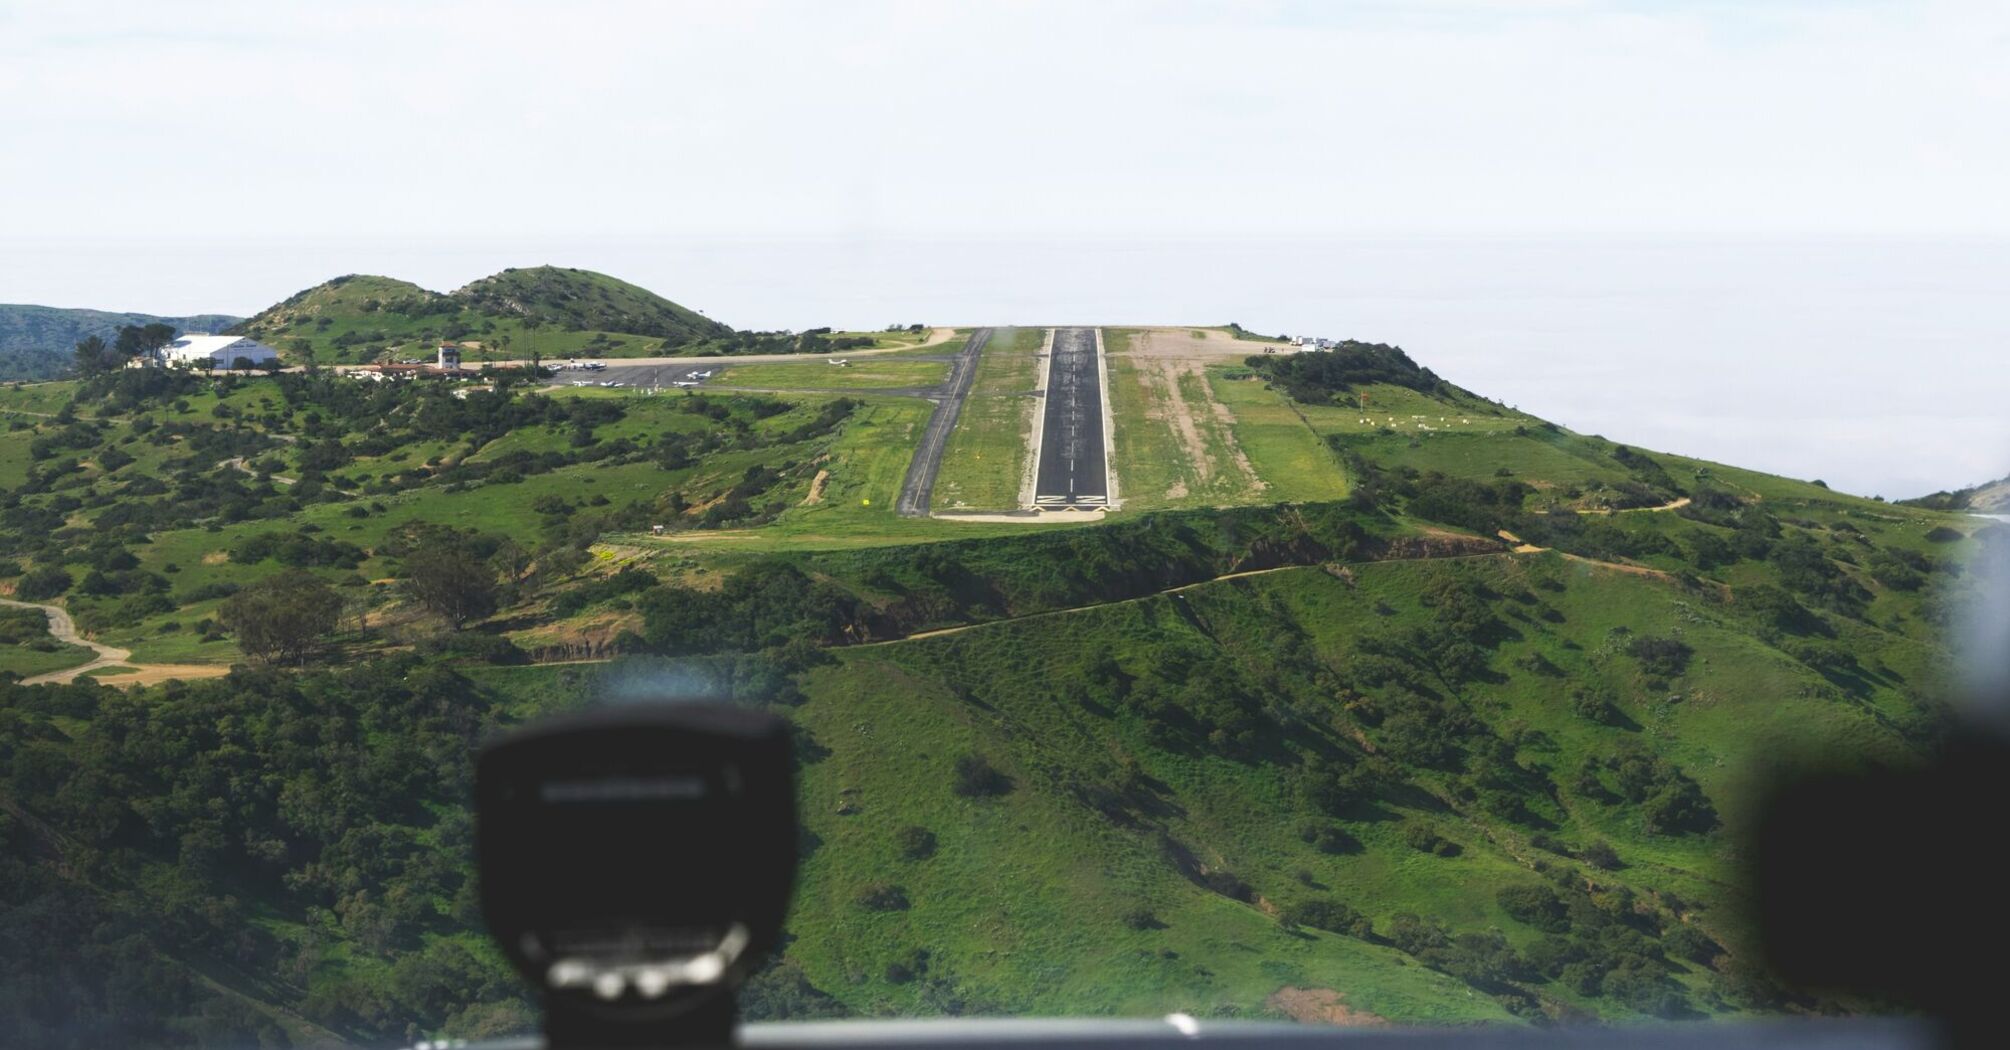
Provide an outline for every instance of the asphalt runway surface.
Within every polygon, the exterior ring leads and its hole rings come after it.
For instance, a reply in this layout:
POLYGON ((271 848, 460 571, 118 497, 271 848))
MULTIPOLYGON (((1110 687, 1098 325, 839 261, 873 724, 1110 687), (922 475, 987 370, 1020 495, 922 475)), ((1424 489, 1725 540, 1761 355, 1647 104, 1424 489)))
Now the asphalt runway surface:
POLYGON ((1100 365, 1093 329, 1069 328, 1055 331, 1046 392, 1040 461, 1037 474, 1034 503, 1037 509, 1100 508, 1108 503, 1100 365))
POLYGON ((949 376, 943 384, 928 396, 935 404, 911 463, 896 502, 896 512, 903 517, 924 517, 928 515, 933 488, 947 441, 973 382, 979 355, 993 332, 988 327, 974 330, 961 352, 953 359, 949 376))

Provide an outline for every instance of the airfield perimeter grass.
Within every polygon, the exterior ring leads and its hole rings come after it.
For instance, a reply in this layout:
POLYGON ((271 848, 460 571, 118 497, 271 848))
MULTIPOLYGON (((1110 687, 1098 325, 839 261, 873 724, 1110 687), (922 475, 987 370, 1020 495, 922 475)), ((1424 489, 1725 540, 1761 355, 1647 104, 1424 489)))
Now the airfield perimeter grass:
POLYGON ((871 340, 870 349, 912 349, 928 344, 933 333, 933 328, 925 328, 917 332, 904 329, 893 331, 843 331, 829 333, 832 340, 848 338, 866 338, 871 340))
POLYGON ((711 565, 733 565, 770 552, 854 548, 1024 533, 1028 529, 1082 527, 1058 522, 994 523, 899 517, 894 505, 921 431, 933 406, 917 398, 866 397, 830 448, 824 468, 830 472, 821 500, 814 504, 799 504, 762 528, 692 531, 662 537, 636 536, 618 538, 623 542, 694 556, 711 565))
MULTIPOLYGON (((1203 374, 1179 364, 1152 365, 1130 355, 1135 329, 1104 329, 1114 457, 1120 501, 1126 511, 1243 505, 1280 501, 1270 490, 1272 485, 1302 486, 1292 478, 1265 476, 1256 459, 1238 444, 1238 430, 1214 411, 1215 395, 1203 374), (1204 470, 1178 430, 1168 379, 1179 384, 1178 391, 1207 464, 1204 470), (1237 461, 1238 454, 1247 456, 1256 478, 1246 475, 1237 461)), ((1286 468, 1295 455, 1277 446, 1278 435, 1269 435, 1272 468, 1286 468)))
POLYGON ((1228 502, 1238 491, 1196 491, 1197 472, 1169 419, 1169 398, 1127 354, 1131 333, 1124 330, 1104 329, 1114 458, 1112 469, 1117 478, 1119 498, 1127 510, 1162 509, 1215 505, 1228 502))
POLYGON ((1039 352, 1047 337, 1047 330, 1038 328, 1004 328, 996 329, 981 354, 973 384, 948 441, 933 492, 933 509, 1005 510, 1017 507, 1031 450, 1027 432, 1039 402, 1031 395, 1038 385, 1039 352))
POLYGON ((719 386, 767 389, 857 389, 926 388, 940 385, 949 374, 947 362, 887 360, 875 357, 856 359, 842 367, 819 361, 799 363, 732 365, 724 367, 711 381, 719 386))
POLYGON ((1337 456, 1284 398, 1283 394, 1253 379, 1224 379, 1225 368, 1209 368, 1207 389, 1214 398, 1229 409, 1234 416, 1233 437, 1265 483, 1265 498, 1278 502, 1317 502, 1344 498, 1349 488, 1337 456))

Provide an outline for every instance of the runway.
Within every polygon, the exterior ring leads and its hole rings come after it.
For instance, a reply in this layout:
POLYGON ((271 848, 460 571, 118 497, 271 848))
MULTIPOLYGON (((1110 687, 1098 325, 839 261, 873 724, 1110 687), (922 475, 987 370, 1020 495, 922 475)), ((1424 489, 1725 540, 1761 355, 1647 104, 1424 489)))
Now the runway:
POLYGON ((990 328, 979 328, 972 333, 961 352, 953 360, 949 376, 942 385, 927 395, 935 404, 912 460, 896 503, 896 512, 903 517, 924 517, 928 516, 933 487, 947 442, 974 379, 979 357, 992 332, 990 328))
POLYGON ((1092 328, 1068 328, 1056 330, 1044 401, 1045 410, 1034 500, 1035 509, 1047 511, 1102 508, 1108 504, 1109 492, 1099 346, 1092 328))

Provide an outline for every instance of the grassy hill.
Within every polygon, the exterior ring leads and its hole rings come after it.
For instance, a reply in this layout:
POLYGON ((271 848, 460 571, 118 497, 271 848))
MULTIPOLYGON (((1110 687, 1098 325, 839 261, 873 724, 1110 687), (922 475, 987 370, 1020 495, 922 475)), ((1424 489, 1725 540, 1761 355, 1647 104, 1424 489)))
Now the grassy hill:
POLYGON ((65 374, 71 363, 74 344, 92 335, 111 341, 121 327, 166 323, 183 332, 216 333, 238 323, 241 318, 218 314, 166 317, 146 314, 8 304, 0 304, 0 381, 47 380, 65 374))
POLYGON ((545 266, 521 269, 512 268, 474 282, 452 294, 476 309, 517 316, 530 325, 577 331, 599 330, 642 334, 660 338, 673 347, 731 336, 731 328, 634 285, 607 276, 586 271, 545 266))
MULTIPOLYGON (((215 379, 139 372, 0 391, 0 592, 58 604, 140 666, 205 665, 228 676, 134 689, 0 685, 0 960, 41 958, 28 944, 63 943, 79 965, 7 968, 0 987, 110 1020, 73 1038, 125 1045, 400 1038, 406 1030, 491 1035, 529 1023, 517 987, 478 933, 466 863, 468 743, 490 727, 664 682, 777 707, 800 727, 806 862, 786 955, 749 993, 757 1016, 1090 1013, 1504 1022, 1725 1016, 1847 1006, 1777 989, 1757 969, 1730 853, 1751 806, 1748 775, 1797 747, 1879 759, 1918 753, 1943 724, 1943 627, 1983 557, 2010 557, 2006 531, 1964 515, 1859 499, 1808 483, 1642 450, 1517 414, 1370 349, 1356 371, 1273 374, 1261 360, 1183 375, 1183 390, 1233 409, 1218 437, 1345 498, 1120 513, 1092 526, 897 519, 890 508, 929 404, 888 395, 631 395, 366 385, 334 375, 215 379), (238 595, 305 574, 341 616, 299 660, 255 661, 225 611, 238 595), (440 549, 489 578, 485 605, 453 614, 417 584, 440 549), (148 1025, 119 1028, 110 1003, 147 1003, 148 1025)), ((326 291, 338 303, 433 293, 359 277, 326 291)), ((52 1029, 0 1031, 0 1041, 62 1045, 52 1029)))
POLYGON ((1903 505, 1916 506, 1939 510, 1964 510, 1988 514, 2010 514, 2010 476, 1995 481, 1909 500, 1900 501, 1903 505))
POLYGON ((318 362, 331 363, 373 360, 380 356, 425 355, 441 341, 470 344, 498 356, 637 355, 660 353, 700 352, 736 338, 732 329, 636 286, 590 271, 549 267, 505 270, 450 293, 434 293, 409 282, 371 275, 347 275, 303 291, 243 322, 237 330, 267 343, 296 361, 311 353, 318 362))

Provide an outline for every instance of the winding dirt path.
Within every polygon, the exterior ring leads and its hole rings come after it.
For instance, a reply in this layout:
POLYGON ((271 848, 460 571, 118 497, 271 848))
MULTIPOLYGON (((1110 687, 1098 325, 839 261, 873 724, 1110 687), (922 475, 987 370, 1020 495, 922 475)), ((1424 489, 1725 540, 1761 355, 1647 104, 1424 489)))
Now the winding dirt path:
POLYGON ((0 598, 0 605, 38 611, 46 617, 49 634, 59 642, 92 650, 95 658, 78 666, 32 676, 21 680, 21 685, 66 684, 91 671, 105 667, 124 666, 130 669, 122 673, 98 677, 99 683, 118 687, 155 684, 171 679, 190 679, 220 677, 229 673, 229 666, 212 664, 131 664, 131 651, 92 641, 81 634, 67 611, 58 606, 0 598))
POLYGON ((1594 514, 1611 514, 1674 511, 1690 505, 1692 501, 1689 497, 1682 497, 1665 504, 1647 507, 1637 507, 1602 510, 1584 510, 1579 513, 1594 514))
MULTIPOLYGON (((222 461, 222 465, 248 475, 257 476, 258 472, 247 463, 245 457, 240 456, 230 458, 222 461)), ((289 485, 296 484, 298 479, 275 474, 270 477, 275 483, 289 485)))
POLYGON ((75 667, 41 674, 24 679, 21 684, 69 683, 85 672, 102 667, 125 664, 130 657, 130 651, 109 646, 86 639, 78 631, 68 612, 58 606, 18 601, 0 597, 0 605, 40 611, 46 618, 50 635, 61 643, 92 649, 95 659, 75 667))

